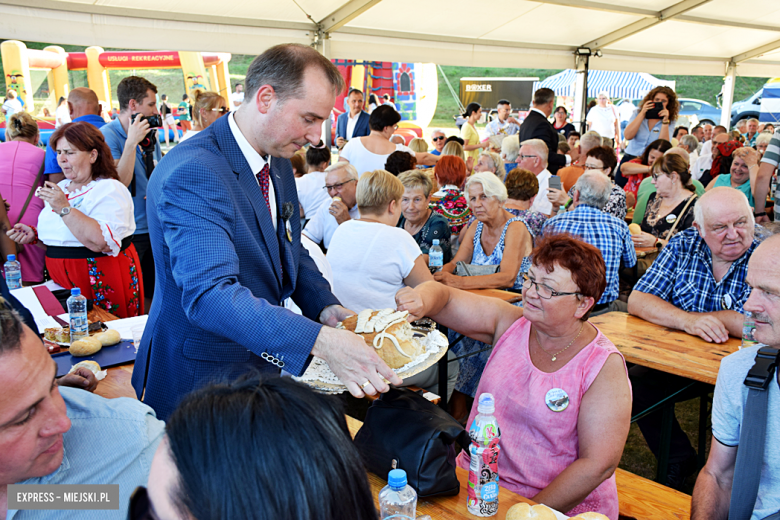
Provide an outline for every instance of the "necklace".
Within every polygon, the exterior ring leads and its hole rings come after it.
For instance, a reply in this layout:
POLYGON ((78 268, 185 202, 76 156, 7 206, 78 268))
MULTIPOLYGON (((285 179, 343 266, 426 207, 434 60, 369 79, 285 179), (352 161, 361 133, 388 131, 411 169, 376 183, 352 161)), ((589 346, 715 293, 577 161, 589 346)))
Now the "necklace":
MULTIPOLYGON (((580 329, 578 333, 572 341, 563 349, 553 355, 552 356, 551 361, 554 362, 557 360, 557 356, 562 353, 575 343, 578 338, 581 334, 581 333, 584 328, 584 322, 583 322, 580 329)), ((537 341, 540 347, 545 353, 549 354, 541 345, 541 341, 539 340, 538 331, 535 330, 537 341)))

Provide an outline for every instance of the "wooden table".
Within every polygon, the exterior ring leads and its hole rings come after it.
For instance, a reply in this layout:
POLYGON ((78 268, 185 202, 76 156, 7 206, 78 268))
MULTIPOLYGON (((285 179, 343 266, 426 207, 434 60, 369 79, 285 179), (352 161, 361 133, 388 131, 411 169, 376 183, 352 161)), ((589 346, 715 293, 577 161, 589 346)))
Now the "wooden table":
MULTIPOLYGON (((417 508, 417 515, 430 515, 433 520, 468 519, 480 518, 468 513, 466 504, 468 476, 468 471, 457 467, 456 471, 460 487, 460 493, 454 496, 423 499, 418 499, 417 508)), ((515 504, 524 502, 531 504, 536 504, 531 500, 520 496, 502 487, 499 487, 499 506, 498 513, 491 518, 498 520, 503 520, 509 508, 515 504)), ((372 473, 368 473, 368 477, 375 503, 378 510, 378 495, 380 491, 388 483, 385 479, 372 473)), ((347 416, 347 424, 353 438, 362 426, 362 422, 347 416)))
MULTIPOLYGON (((718 372, 722 358, 738 350, 741 344, 740 340, 731 338, 724 344, 709 343, 700 338, 681 331, 653 324, 635 316, 622 312, 612 312, 590 318, 590 322, 599 328, 616 346, 628 362, 712 385, 716 382, 718 372)), ((666 485, 673 413, 675 400, 670 396, 634 417, 634 421, 652 410, 661 410, 662 434, 656 480, 666 485)), ((699 420, 699 441, 698 450, 699 464, 703 465, 706 437, 705 432, 708 412, 706 394, 706 389, 701 398, 699 420)))
POLYGON ((635 247, 635 251, 637 256, 637 258, 641 258, 645 257, 648 253, 652 253, 658 251, 657 247, 651 246, 653 247, 635 247))
POLYGON ((714 385, 722 358, 738 350, 741 344, 740 340, 731 337, 725 344, 709 343, 698 337, 690 335, 682 331, 668 328, 650 323, 642 319, 623 312, 611 312, 590 318, 590 322, 599 328, 615 345, 625 357, 626 361, 672 374, 714 385))

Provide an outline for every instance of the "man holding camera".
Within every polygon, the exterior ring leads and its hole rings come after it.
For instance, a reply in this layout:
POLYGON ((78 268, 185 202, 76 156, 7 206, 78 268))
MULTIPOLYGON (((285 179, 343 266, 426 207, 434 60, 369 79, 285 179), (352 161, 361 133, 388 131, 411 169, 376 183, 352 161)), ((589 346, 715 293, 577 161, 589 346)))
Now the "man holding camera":
POLYGON ((101 128, 102 132, 115 160, 120 181, 128 187, 133 197, 136 229, 133 239, 141 264, 141 270, 143 275, 146 312, 150 309, 155 283, 155 271, 147 221, 146 204, 147 183, 156 162, 160 161, 162 157, 157 137, 157 129, 161 124, 156 99, 157 87, 143 77, 130 76, 123 79, 117 87, 120 111, 118 117, 101 128))
MULTIPOLYGON (((699 474, 692 497, 692 520, 724 520, 729 517, 730 509, 736 509, 731 516, 738 518, 764 519, 780 511, 780 452, 777 448, 780 437, 780 390, 775 372, 767 383, 766 430, 763 437, 763 457, 748 463, 748 472, 759 473, 757 496, 747 491, 741 479, 751 479, 742 471, 746 466, 738 466, 738 452, 743 457, 762 446, 758 443, 747 442, 745 446, 741 445, 743 427, 747 428, 743 415, 748 397, 748 387, 744 384, 746 376, 756 362, 760 345, 742 349, 724 358, 720 366, 714 396, 712 414, 712 428, 713 438, 707 464, 699 474), (742 487, 734 496, 731 487, 742 487)), ((777 259, 780 254, 780 236, 774 235, 757 247, 749 261, 746 281, 753 288, 743 310, 753 312, 756 327, 753 335, 759 343, 774 348, 780 348, 780 282, 776 274, 777 259)), ((754 423, 761 418, 749 414, 754 423)), ((750 399, 758 399, 757 395, 752 395, 750 399)))

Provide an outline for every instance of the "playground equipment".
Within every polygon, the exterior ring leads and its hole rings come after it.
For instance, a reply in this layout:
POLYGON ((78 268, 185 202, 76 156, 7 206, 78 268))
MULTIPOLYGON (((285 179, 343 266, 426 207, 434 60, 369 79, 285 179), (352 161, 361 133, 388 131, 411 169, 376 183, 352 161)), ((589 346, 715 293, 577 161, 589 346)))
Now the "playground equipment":
POLYGON ((229 53, 210 54, 186 51, 167 51, 107 52, 96 46, 88 47, 85 52, 67 53, 60 46, 50 46, 42 50, 28 49, 22 41, 8 40, 0 44, 6 85, 6 89, 13 89, 22 97, 29 112, 34 112, 34 104, 30 70, 35 69, 47 70, 49 91, 54 93, 55 99, 67 96, 70 90, 68 72, 74 70, 87 70, 88 87, 97 93, 98 99, 111 106, 111 88, 108 70, 117 69, 181 69, 184 76, 186 92, 191 93, 193 89, 216 90, 230 103, 230 89, 228 63, 231 57, 229 53))
MULTIPOLYGON (((396 134, 402 135, 407 143, 414 137, 422 137, 422 129, 429 125, 436 110, 438 98, 438 80, 436 64, 423 63, 382 62, 347 60, 333 60, 348 85, 364 92, 366 106, 372 93, 380 105, 385 94, 395 101, 395 105, 402 117, 396 134)), ((348 90, 336 99, 335 109, 337 116, 346 111, 345 100, 348 90)))

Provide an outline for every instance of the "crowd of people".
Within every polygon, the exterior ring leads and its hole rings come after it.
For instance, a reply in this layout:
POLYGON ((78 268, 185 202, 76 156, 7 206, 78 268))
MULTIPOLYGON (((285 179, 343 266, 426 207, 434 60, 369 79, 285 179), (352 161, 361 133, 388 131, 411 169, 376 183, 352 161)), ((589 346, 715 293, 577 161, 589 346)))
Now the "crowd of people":
MULTIPOLYGON (((10 115, 0 161, 10 173, 0 183, 8 207, 1 250, 18 252, 25 284, 41 283, 47 273, 62 288, 78 287, 100 307, 122 318, 149 313, 131 381, 138 399, 104 399, 92 393, 98 382, 84 369, 57 380, 41 340, 11 307, 20 305, 9 293, 0 307, 0 384, 9 390, 0 394, 0 513, 22 520, 28 511, 6 511, 7 485, 19 483, 119 483, 121 507, 133 517, 196 518, 205 510, 212 517, 305 518, 376 518, 367 478, 338 406, 278 373, 302 374, 314 356, 322 358, 355 398, 386 392, 390 385, 415 385, 449 396, 451 416, 468 425, 478 412, 474 397, 493 393, 501 432, 501 486, 570 515, 592 510, 618 520, 616 476, 632 417, 662 399, 682 400, 693 392, 684 378, 626 363, 621 352, 588 318, 617 309, 718 345, 742 334, 746 311, 753 313, 756 341, 780 346, 780 284, 774 268, 780 245, 765 210, 771 182, 780 159, 780 139, 750 120, 743 131, 700 125, 690 129, 675 125, 680 108, 674 90, 662 86, 650 91, 621 126, 622 113, 600 92, 580 136, 550 89, 538 89, 526 119, 514 118, 509 100, 499 101, 495 118, 480 132, 481 105, 467 105, 460 137, 435 129, 430 143, 396 134, 401 117, 389 99, 380 105, 356 88, 346 94, 346 111, 336 120, 336 161, 320 133, 345 82, 335 65, 311 48, 294 44, 272 47, 256 58, 229 101, 216 92, 192 91, 175 107, 145 78, 130 75, 118 84, 119 115, 106 124, 96 94, 87 88, 73 89, 64 101, 68 114, 42 151, 36 122, 22 109, 10 115), (440 388, 436 366, 403 382, 359 336, 335 324, 363 310, 388 308, 432 318, 454 337, 464 335, 449 355, 458 359, 447 388, 440 388), (157 114, 178 143, 163 156, 147 119, 157 114), (516 292, 523 298, 515 305, 467 291, 492 288, 516 292), (442 249, 444 266, 428 268, 435 244, 442 249), (549 400, 550 388, 567 396, 562 410, 549 400), (281 489, 269 503, 265 489, 281 489)), ((693 519, 727 518, 745 395, 740 385, 755 356, 755 346, 725 358, 715 391, 712 452, 693 493, 693 519)), ((696 469, 696 454, 678 422, 673 418, 668 484, 679 489, 696 469)), ((775 450, 766 450, 757 512, 767 515, 779 510, 775 450)), ((649 448, 660 456, 661 414, 650 413, 638 421, 649 448)), ((777 386, 770 386, 770 417, 777 420, 777 386)), ((456 464, 468 469, 469 455, 462 451, 456 464)), ((768 448, 778 433, 768 430, 768 448)))

